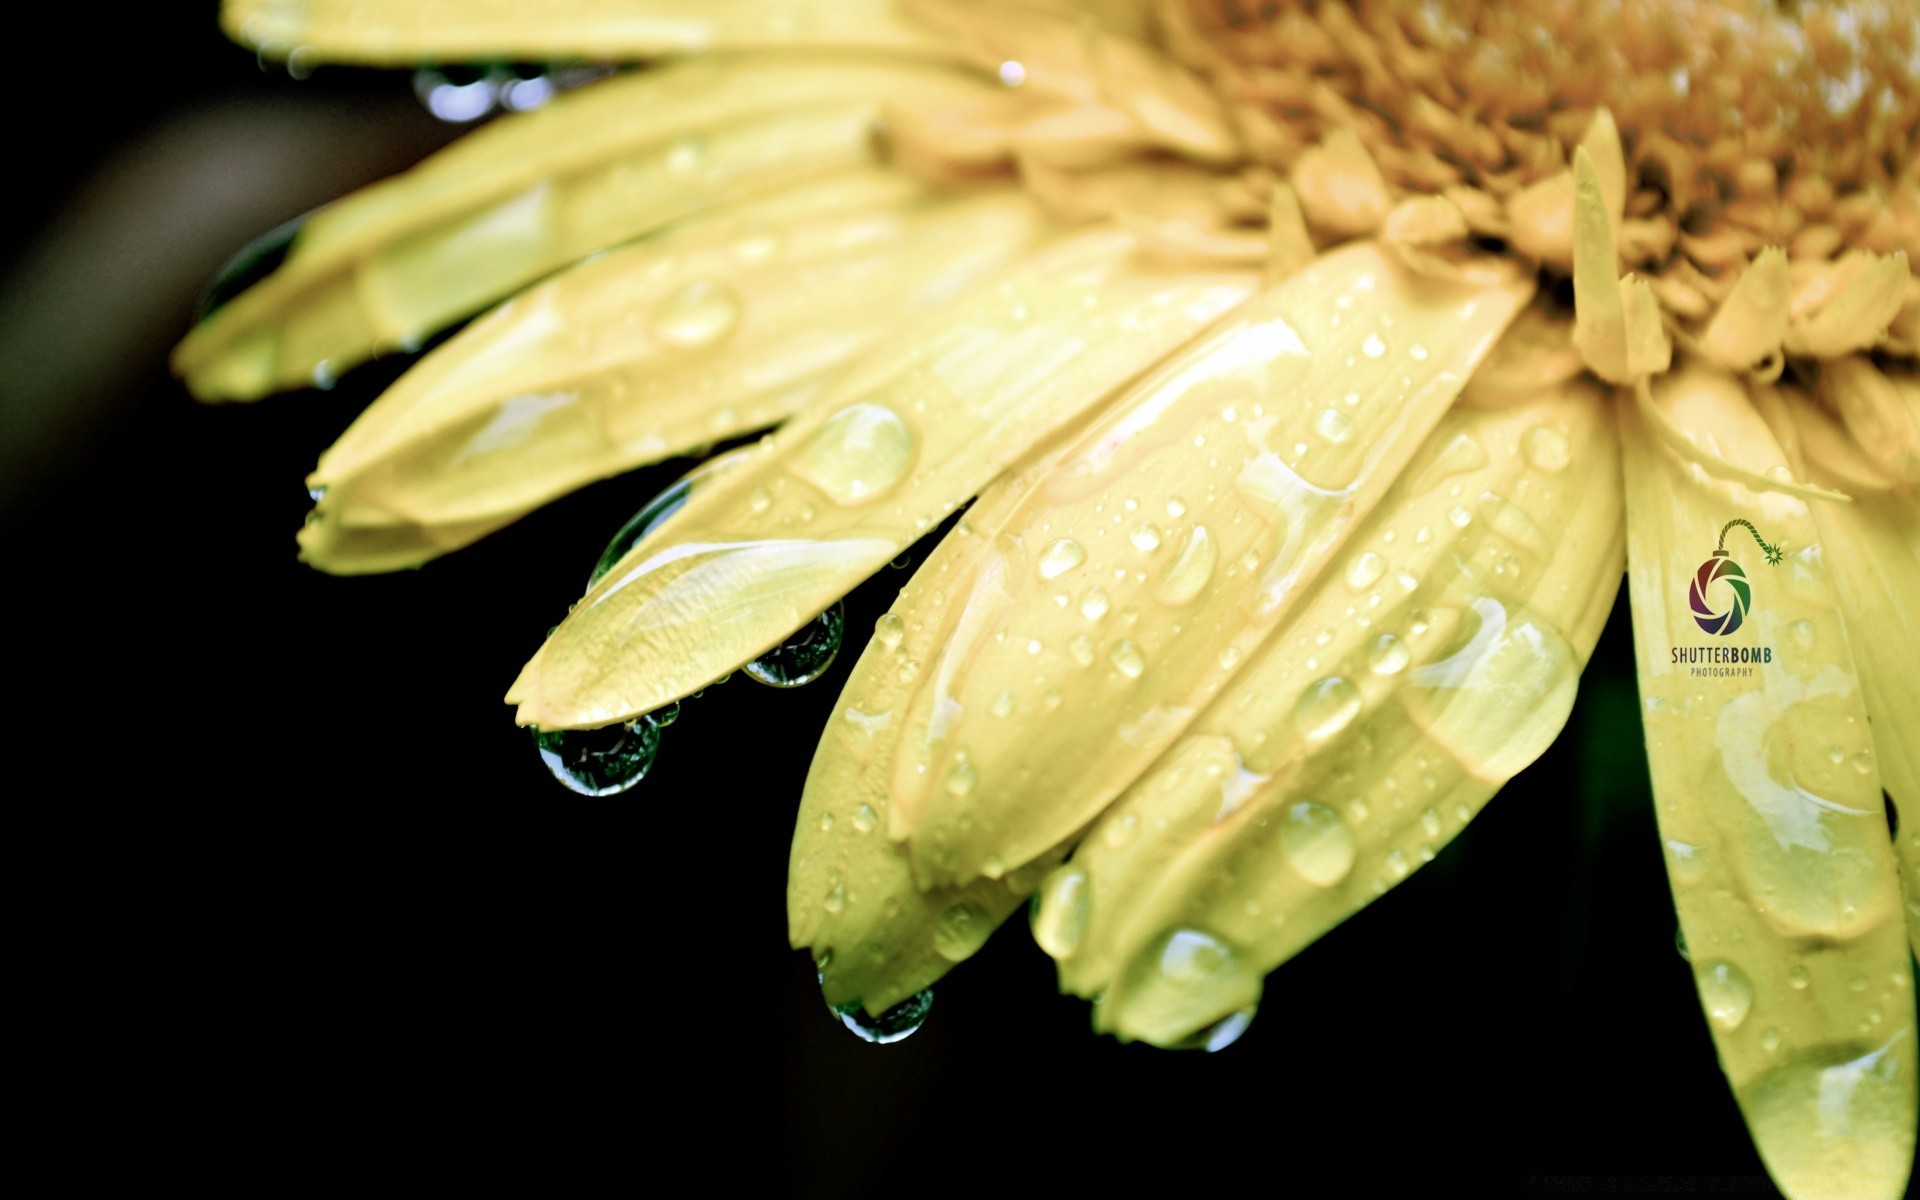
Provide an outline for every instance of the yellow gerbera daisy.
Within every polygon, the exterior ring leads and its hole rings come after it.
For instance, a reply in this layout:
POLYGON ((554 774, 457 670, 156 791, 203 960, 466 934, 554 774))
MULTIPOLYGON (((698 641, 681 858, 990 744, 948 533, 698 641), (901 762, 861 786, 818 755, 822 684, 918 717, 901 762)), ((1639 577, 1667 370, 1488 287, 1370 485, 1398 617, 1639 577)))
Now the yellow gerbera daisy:
POLYGON ((611 791, 638 778, 672 704, 742 667, 784 684, 816 675, 843 594, 972 501, 874 629, 814 759, 791 852, 790 935, 815 957, 828 1001, 872 1038, 910 1031, 930 986, 1032 896, 1034 936, 1104 1031, 1165 1046, 1224 1046, 1255 1011, 1265 974, 1424 863, 1557 736, 1624 571, 1629 579, 1648 754, 1679 919, 1723 1066, 1774 1179, 1792 1196, 1899 1194, 1916 1137, 1911 942, 1920 920, 1920 821, 1888 838, 1887 816, 1920 801, 1920 499, 1920 18, 1890 5, 1355 3, 566 0, 441 6, 397 0, 228 0, 229 31, 269 55, 311 61, 665 59, 496 122, 408 173, 330 206, 299 227, 277 269, 210 312, 174 357, 198 396, 236 401, 319 380, 496 306, 417 362, 320 460, 303 555, 328 572, 392 571, 459 548, 584 483, 777 423, 777 433, 711 462, 632 524, 507 697, 577 787, 611 791))

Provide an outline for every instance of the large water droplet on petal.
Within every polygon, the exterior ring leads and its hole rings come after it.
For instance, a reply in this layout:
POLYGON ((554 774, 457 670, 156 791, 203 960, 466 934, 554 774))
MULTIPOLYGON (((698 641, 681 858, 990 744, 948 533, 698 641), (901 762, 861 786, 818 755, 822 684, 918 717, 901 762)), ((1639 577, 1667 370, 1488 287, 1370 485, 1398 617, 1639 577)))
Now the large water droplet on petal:
POLYGON ((1736 966, 1724 961, 1715 961, 1701 970, 1698 977, 1698 984, 1703 1004, 1708 1016, 1724 1030, 1737 1029, 1746 1019, 1754 998, 1751 986, 1745 975, 1736 966))
POLYGON ((844 628, 844 603, 838 601, 776 647, 747 664, 744 669, 747 675, 758 682, 774 687, 789 688, 802 686, 820 678, 832 664, 842 643, 844 628))
POLYGON ((1362 699, 1356 687, 1348 680, 1338 675, 1321 679, 1307 688, 1296 704, 1295 715, 1296 723, 1302 734, 1312 740, 1319 741, 1332 737, 1351 723, 1362 707, 1362 699))
POLYGON ((1156 939, 1128 964, 1101 1004, 1111 1010, 1111 1024, 1119 1033, 1169 1047, 1193 1045, 1195 1036, 1211 1030, 1225 1019, 1256 1008, 1261 992, 1261 977, 1233 946, 1205 930, 1178 927, 1156 939))
POLYGON ((960 902, 949 907, 941 916, 934 931, 934 948, 943 958, 956 963, 965 960, 978 950, 992 932, 993 924, 982 909, 970 902, 960 902))
POLYGON ((911 469, 918 450, 914 434, 898 413, 884 404, 865 402, 848 405, 826 419, 794 456, 788 468, 841 507, 867 503, 894 487, 911 469))
POLYGON ((1299 802, 1289 806, 1282 820, 1279 836, 1282 852, 1293 869, 1304 878, 1317 886, 1330 887, 1344 879, 1351 870, 1356 856, 1356 845, 1351 829, 1340 815, 1324 805, 1312 802, 1299 802))
POLYGON ((1502 783, 1539 757, 1559 734, 1573 705, 1579 665, 1565 638, 1548 619, 1522 606, 1510 607, 1487 596, 1471 602, 1477 621, 1470 638, 1446 657, 1414 669, 1402 701, 1413 722, 1477 778, 1502 783))
POLYGON ((539 754, 557 781, 576 793, 589 796, 607 796, 624 792, 643 780, 654 761, 659 748, 659 730, 649 714, 626 723, 600 729, 580 730, 533 731, 539 754))
POLYGON ((860 1003, 855 1002, 832 1010, 844 1027, 863 1040, 874 1044, 888 1044, 900 1041, 916 1032, 925 1024, 933 1003, 933 989, 925 989, 876 1016, 868 1014, 860 1003))
POLYGON ((659 341, 678 347, 692 349, 713 344, 731 332, 738 323, 742 307, 740 298, 728 285, 714 280, 694 280, 683 285, 661 301, 654 311, 650 325, 651 332, 659 341))
POLYGON ((1091 888, 1086 870, 1070 863, 1055 869, 1043 882, 1035 896, 1032 917, 1032 931, 1036 942, 1052 959, 1063 960, 1072 957, 1084 939, 1091 915, 1091 888))
POLYGON ((659 527, 682 508, 697 489, 744 460, 752 447, 743 447, 702 463, 646 503, 616 533, 595 565, 588 582, 589 589, 596 583, 641 540, 659 527))
POLYGON ((1084 548, 1077 542, 1071 539, 1061 539, 1053 542, 1042 552, 1038 564, 1039 575, 1046 580, 1053 580, 1081 565, 1085 558, 1084 548))
POLYGON ((1910 1170, 1913 1141, 1909 1104, 1913 1081, 1904 1071, 1896 1041, 1874 1046, 1863 1044, 1819 1046, 1797 1055, 1744 1088, 1740 1098, 1756 1143, 1773 1177, 1789 1195, 1828 1195, 1837 1180, 1903 1179, 1910 1170))

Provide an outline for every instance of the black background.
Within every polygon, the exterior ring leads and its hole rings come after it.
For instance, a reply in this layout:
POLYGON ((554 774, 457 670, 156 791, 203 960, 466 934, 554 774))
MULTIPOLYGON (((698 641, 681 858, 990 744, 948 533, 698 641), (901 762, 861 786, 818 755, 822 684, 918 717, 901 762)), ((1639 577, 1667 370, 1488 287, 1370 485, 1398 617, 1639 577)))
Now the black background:
MULTIPOLYGON (((106 1165, 136 1142, 158 1176, 273 1185, 313 1179, 425 1182, 529 1168, 546 1187, 643 1186, 667 1170, 812 1194, 1027 1187, 1058 1178, 1100 1193, 1168 1171, 1187 1188, 1365 1195, 1388 1191, 1769 1191, 1722 1076, 1682 958, 1652 818, 1622 597, 1564 737, 1435 862, 1271 977, 1259 1018, 1241 1042, 1216 1056, 1170 1054, 1094 1037, 1018 920, 943 984, 925 1030, 890 1048, 855 1041, 822 1008, 806 960, 785 946, 784 873, 793 813, 809 756, 853 655, 818 685, 783 694, 740 679, 687 703, 649 780, 626 797, 586 801, 555 786, 498 698, 624 518, 689 464, 667 464, 592 488, 425 570, 365 579, 327 579, 294 561, 306 470, 399 365, 362 368, 335 389, 222 408, 196 407, 163 369, 204 278, 251 235, 415 159, 455 133, 420 111, 405 75, 327 69, 298 82, 222 41, 206 6, 167 14, 50 10, 40 58, 14 66, 14 214, 0 249, 0 561, 13 607, 13 806, 52 820, 17 846, 36 885, 25 923, 50 964, 23 981, 60 1016, 43 1112, 59 1126, 101 1131, 82 1169, 106 1165)), ((860 638, 905 576, 889 573, 850 601, 849 633, 860 638)))

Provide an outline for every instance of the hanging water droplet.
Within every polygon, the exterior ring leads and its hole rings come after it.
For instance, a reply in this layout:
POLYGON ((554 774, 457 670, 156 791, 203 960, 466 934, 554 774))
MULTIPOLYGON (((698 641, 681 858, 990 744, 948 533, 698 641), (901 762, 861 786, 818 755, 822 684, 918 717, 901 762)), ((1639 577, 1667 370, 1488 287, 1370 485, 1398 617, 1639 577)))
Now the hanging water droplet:
POLYGON ((310 501, 317 506, 324 502, 329 489, 327 484, 310 485, 308 492, 310 501))
POLYGON ((277 270, 285 260, 298 234, 312 214, 308 213, 297 217, 249 241, 220 267, 201 295, 196 305, 195 323, 203 322, 229 303, 238 295, 277 270))
POLYGON ((1216 1033, 1220 1024, 1256 1008, 1261 994, 1261 976, 1231 944, 1206 931, 1185 926, 1171 930, 1147 946, 1127 965, 1101 1005, 1115 1010, 1112 1023, 1118 1031, 1171 1047, 1221 1048, 1246 1027, 1243 1020, 1216 1033))
POLYGON ((1351 870, 1356 856, 1356 844, 1351 830, 1342 817, 1330 808, 1314 802, 1300 802, 1288 806, 1279 834, 1282 852, 1295 871, 1311 883, 1323 887, 1330 887, 1345 879, 1351 870))
POLYGON ((1676 926, 1674 937, 1674 943, 1679 956, 1686 961, 1691 961, 1691 955, 1685 939, 1684 932, 1680 927, 1676 926))
POLYGON ((748 664, 744 669, 747 675, 758 682, 774 687, 789 688, 802 686, 820 678, 832 664, 841 645, 844 626, 844 604, 838 601, 779 645, 748 664))
POLYGON ((1039 558, 1038 567, 1040 576, 1046 580, 1053 580, 1081 565, 1085 558, 1085 551, 1079 543, 1071 539, 1059 539, 1048 545, 1039 558))
POLYGON ((1091 915, 1091 887, 1086 871, 1077 865, 1068 864, 1057 868, 1048 875, 1035 895, 1031 916, 1033 937, 1043 951, 1056 960, 1064 960, 1072 957, 1084 939, 1091 915))
POLYGON ((732 332, 738 323, 742 309, 740 297, 726 283, 709 279, 699 279, 686 283, 664 298, 653 311, 649 328, 655 338, 669 345, 689 349, 711 345, 732 332))
POLYGON ((1557 472, 1565 468, 1570 460, 1570 446, 1567 438, 1560 430, 1548 425, 1539 425, 1528 431, 1522 442, 1523 454, 1529 463, 1538 469, 1549 472, 1557 472))
POLYGON ((1256 1009, 1251 1007, 1224 1017, 1213 1025, 1199 1031, 1170 1048, 1186 1050, 1199 1050, 1209 1053, 1218 1052, 1233 1044, 1249 1029, 1256 1014, 1256 1009))
POLYGON ((1295 721, 1302 734, 1311 740, 1319 741, 1332 737, 1346 727, 1361 710, 1362 700, 1357 688, 1342 676, 1330 676, 1317 681, 1302 694, 1295 707, 1295 721))
POLYGON ((1197 597, 1210 580, 1217 560, 1217 547, 1205 525, 1197 524, 1190 528, 1175 559, 1165 570, 1153 589, 1155 600, 1170 606, 1184 605, 1197 597))
POLYGON ((894 487, 911 469, 917 453, 916 439, 907 424, 892 408, 880 403, 866 402, 847 405, 826 419, 791 459, 789 471, 814 486, 837 505, 852 506, 867 503, 894 487))
POLYGON ((900 1041, 916 1032, 925 1024, 933 1003, 933 991, 929 987, 877 1016, 869 1015, 860 1003, 856 1002, 831 1010, 846 1028, 864 1041, 877 1044, 889 1044, 900 1041))
POLYGON ((1716 961, 1705 968, 1699 975, 1698 982, 1703 1004, 1709 1017, 1724 1030, 1736 1029, 1744 1022, 1753 1002, 1752 988, 1744 974, 1736 967, 1724 961, 1716 961))
POLYGON ((992 923, 983 910, 968 901, 951 905, 941 916, 934 931, 934 945, 937 952, 951 962, 963 962, 980 948, 992 931, 992 923))
POLYGON ((498 100, 498 81, 493 70, 483 67, 452 64, 443 67, 425 67, 415 72, 413 86, 417 99, 436 118, 446 123, 463 124, 478 120, 492 111, 498 100))
POLYGON ((646 715, 624 724, 589 730, 534 731, 533 737, 540 756, 556 780, 578 794, 597 797, 619 794, 643 781, 659 751, 659 727, 646 715))
POLYGON ((681 710, 681 705, 679 701, 672 701, 647 715, 657 727, 664 728, 673 724, 679 717, 681 710))
POLYGON ((705 485, 743 460, 749 448, 742 448, 707 461, 686 474, 646 503, 616 532, 590 574, 588 588, 592 587, 639 542, 683 508, 696 489, 705 485))
POLYGON ((1405 668, 1411 660, 1411 654, 1405 643, 1392 634, 1381 634, 1370 643, 1368 650, 1369 669, 1376 675, 1389 676, 1397 673, 1405 668))

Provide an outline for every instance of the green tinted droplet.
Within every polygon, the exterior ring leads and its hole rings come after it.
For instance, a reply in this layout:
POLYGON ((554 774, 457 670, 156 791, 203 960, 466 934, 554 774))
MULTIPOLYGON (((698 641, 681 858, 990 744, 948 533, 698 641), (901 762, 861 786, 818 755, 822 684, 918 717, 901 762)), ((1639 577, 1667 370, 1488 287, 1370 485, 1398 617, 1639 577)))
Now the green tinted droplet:
POLYGON ((533 736, 540 756, 555 779, 572 791, 587 796, 607 796, 624 792, 643 780, 654 761, 659 748, 659 728, 648 715, 624 724, 589 730, 534 731, 533 736))
POLYGON ((1312 802, 1298 802, 1287 807, 1279 834, 1281 849, 1289 864, 1301 877, 1318 886, 1330 887, 1342 881, 1351 871, 1356 855, 1356 845, 1351 830, 1340 815, 1324 805, 1312 802))
POLYGON ((899 1041, 915 1033, 925 1024, 933 1002, 933 991, 927 988, 877 1016, 867 1014, 859 1001, 832 1010, 844 1027, 864 1041, 877 1044, 888 1044, 899 1041))
POLYGON ((819 679, 833 663, 842 642, 844 627, 844 604, 837 602, 788 638, 779 646, 747 664, 744 669, 746 674, 758 682, 780 688, 798 687, 819 679))
POLYGON ((1091 889, 1086 870, 1070 863, 1057 868, 1046 877, 1035 897, 1032 918, 1032 930, 1035 941, 1043 951, 1056 960, 1068 959, 1075 954, 1083 940, 1091 916, 1091 889))
POLYGON ((196 323, 205 321, 243 292, 276 271, 285 261, 298 234, 313 213, 307 213, 295 218, 248 242, 220 267, 200 297, 196 306, 196 323))
POLYGON ((632 548, 683 508, 695 491, 705 486, 743 460, 747 447, 718 456, 697 466, 647 502, 616 532, 591 572, 588 583, 589 589, 609 572, 632 548))
POLYGON ((980 907, 962 901, 951 906, 941 915, 934 932, 934 948, 943 958, 956 963, 965 960, 978 950, 992 931, 992 923, 980 907))
POLYGON ((911 469, 917 453, 916 439, 905 421, 890 407, 873 401, 847 405, 825 420, 797 452, 788 467, 795 475, 816 487, 838 506, 854 506, 867 503, 893 488, 911 469))
POLYGON ((727 284, 714 280, 694 280, 683 285, 663 299, 655 309, 650 322, 650 329, 655 338, 666 344, 685 349, 695 349, 714 344, 732 332, 738 323, 743 308, 739 296, 727 284))
POLYGON ((1738 1028, 1745 1021, 1753 1002, 1752 988, 1745 975, 1736 966, 1724 961, 1715 961, 1699 972, 1698 985, 1703 1004, 1708 1016, 1722 1029, 1731 1030, 1738 1028))

